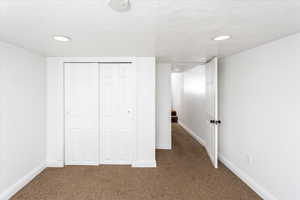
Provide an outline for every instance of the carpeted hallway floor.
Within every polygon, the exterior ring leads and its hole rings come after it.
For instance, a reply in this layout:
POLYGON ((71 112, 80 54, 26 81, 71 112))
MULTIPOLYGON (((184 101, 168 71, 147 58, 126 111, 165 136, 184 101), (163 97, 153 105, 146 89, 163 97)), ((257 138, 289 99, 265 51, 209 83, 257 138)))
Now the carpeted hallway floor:
POLYGON ((262 199, 248 187, 225 167, 221 163, 219 169, 214 169, 212 166, 204 148, 200 145, 177 124, 173 124, 173 150, 157 150, 157 156, 158 168, 132 168, 128 166, 68 166, 64 168, 48 168, 44 171, 22 190, 15 195, 12 199, 17 200, 251 200, 262 199))

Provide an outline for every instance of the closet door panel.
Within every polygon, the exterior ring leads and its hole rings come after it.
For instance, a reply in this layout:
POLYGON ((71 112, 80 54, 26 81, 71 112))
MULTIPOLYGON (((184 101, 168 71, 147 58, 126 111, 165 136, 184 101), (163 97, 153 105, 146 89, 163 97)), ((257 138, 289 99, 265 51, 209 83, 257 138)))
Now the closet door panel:
POLYGON ((123 64, 119 66, 119 83, 120 89, 119 93, 120 97, 119 123, 119 128, 120 148, 120 153, 119 155, 121 160, 127 160, 128 162, 132 161, 134 147, 135 127, 135 103, 136 99, 135 78, 135 69, 134 65, 130 64, 123 64))
POLYGON ((100 150, 101 152, 101 163, 108 163, 108 164, 112 163, 113 153, 111 146, 113 145, 115 141, 112 141, 112 136, 115 130, 114 129, 114 114, 115 110, 114 106, 115 94, 114 90, 116 88, 114 80, 114 70, 115 70, 113 66, 109 67, 102 67, 102 65, 100 65, 100 81, 101 85, 100 89, 101 105, 100 111, 101 115, 101 128, 102 132, 100 140, 101 146, 100 150))
POLYGON ((99 99, 98 95, 99 89, 99 77, 98 64, 94 63, 67 63, 65 66, 65 111, 66 121, 65 125, 66 131, 65 130, 66 164, 69 165, 98 165, 99 149, 98 141, 99 133, 98 129, 99 119, 99 99))
POLYGON ((102 118, 101 123, 102 137, 101 158, 101 162, 105 164, 131 164, 132 160, 133 146, 133 139, 135 135, 135 104, 136 99, 135 88, 135 67, 131 64, 100 64, 101 84, 100 90, 101 92, 101 106, 102 110, 101 114, 102 118))

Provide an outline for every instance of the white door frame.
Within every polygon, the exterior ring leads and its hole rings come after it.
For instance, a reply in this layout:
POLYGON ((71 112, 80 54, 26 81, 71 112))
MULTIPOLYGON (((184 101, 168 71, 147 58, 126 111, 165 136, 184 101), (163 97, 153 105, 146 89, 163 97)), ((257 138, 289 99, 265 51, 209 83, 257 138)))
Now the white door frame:
MULTIPOLYGON (((64 123, 63 121, 64 126, 62 142, 63 160, 62 164, 64 165, 62 166, 66 165, 66 144, 65 146, 66 138, 66 120, 65 122, 66 115, 65 117, 66 105, 65 98, 66 92, 65 85, 66 87, 65 68, 65 63, 100 63, 98 64, 105 63, 131 63, 135 68, 135 72, 136 70, 137 62, 135 57, 66 57, 68 58, 64 58, 61 60, 61 64, 63 69, 63 114, 64 123)), ((135 160, 136 160, 137 156, 136 157, 137 149, 137 126, 135 126, 132 142, 133 145, 132 150, 132 165, 135 160)), ((98 165, 100 165, 101 159, 102 158, 98 158, 98 165)), ((99 125, 101 124, 100 117, 99 118, 99 125)), ((135 81, 137 81, 137 79, 135 76, 135 81)), ((102 138, 100 135, 99 140, 102 138)), ((99 153, 99 156, 101 156, 101 153, 99 153)), ((97 142, 100 144, 100 141, 97 142)), ((137 116, 135 116, 136 120, 137 116)), ((136 107, 137 109, 137 104, 136 107)))

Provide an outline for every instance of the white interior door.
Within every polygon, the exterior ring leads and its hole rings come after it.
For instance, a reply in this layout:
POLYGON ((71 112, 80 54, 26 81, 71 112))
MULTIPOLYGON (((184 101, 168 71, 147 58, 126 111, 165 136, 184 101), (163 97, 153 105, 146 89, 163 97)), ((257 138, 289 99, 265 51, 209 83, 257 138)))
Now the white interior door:
POLYGON ((99 99, 98 95, 99 89, 99 68, 97 63, 65 63, 65 165, 98 165, 99 151, 98 139, 99 135, 98 127, 99 121, 99 99))
POLYGON ((213 165, 216 169, 218 166, 218 126, 220 122, 218 118, 218 60, 219 59, 215 58, 210 61, 210 62, 206 64, 206 71, 205 75, 206 81, 206 99, 207 107, 206 105, 207 111, 206 117, 207 123, 207 131, 208 141, 206 148, 213 165))
POLYGON ((136 125, 135 121, 136 111, 136 89, 135 66, 132 64, 124 64, 126 63, 119 64, 115 63, 105 64, 100 63, 100 76, 101 74, 100 83, 100 93, 101 101, 100 105, 101 115, 101 135, 100 139, 101 149, 100 162, 103 164, 131 164, 134 150, 133 140, 135 136, 135 129, 136 125))

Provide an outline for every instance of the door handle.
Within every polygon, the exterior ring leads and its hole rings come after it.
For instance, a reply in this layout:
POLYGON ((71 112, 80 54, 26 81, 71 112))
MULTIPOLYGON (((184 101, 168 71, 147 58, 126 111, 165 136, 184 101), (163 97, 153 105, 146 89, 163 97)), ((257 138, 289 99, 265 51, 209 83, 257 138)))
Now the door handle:
POLYGON ((217 125, 221 124, 221 121, 219 120, 210 120, 210 123, 213 124, 217 125))

